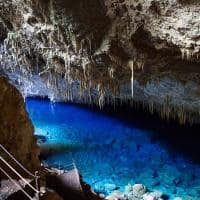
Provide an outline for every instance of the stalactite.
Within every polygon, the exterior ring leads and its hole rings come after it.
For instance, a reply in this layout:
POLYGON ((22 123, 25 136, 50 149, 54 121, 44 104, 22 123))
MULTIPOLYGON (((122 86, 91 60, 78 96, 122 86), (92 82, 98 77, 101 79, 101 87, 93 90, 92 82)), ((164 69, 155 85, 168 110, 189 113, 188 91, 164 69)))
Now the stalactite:
POLYGON ((55 26, 56 22, 55 17, 54 2, 54 0, 50 0, 50 9, 49 7, 50 11, 50 18, 54 26, 55 26))
POLYGON ((112 80, 114 77, 114 68, 113 67, 109 67, 108 70, 109 76, 112 80))
POLYGON ((109 57, 111 61, 117 65, 122 66, 123 64, 123 63, 120 57, 113 55, 109 54, 109 57))
POLYGON ((99 93, 98 104, 101 109, 102 109, 105 103, 105 90, 101 84, 100 83, 97 85, 98 95, 99 93))
POLYGON ((89 62, 88 58, 83 58, 82 61, 82 65, 84 77, 86 80, 86 68, 89 62))
POLYGON ((60 30, 60 26, 58 24, 57 26, 57 40, 60 41, 62 40, 61 34, 62 35, 60 30))
POLYGON ((128 66, 131 71, 131 95, 133 99, 134 95, 134 60, 133 59, 128 61, 128 66))
POLYGON ((86 37, 87 42, 88 40, 89 48, 89 52, 92 52, 92 42, 90 38, 90 36, 86 37))
POLYGON ((190 60, 194 59, 198 60, 199 56, 199 49, 194 50, 192 49, 181 48, 180 51, 181 51, 181 55, 182 59, 190 60))
MULTIPOLYGON (((46 83, 48 87, 55 91, 55 95, 62 95, 66 90, 66 100, 73 101, 73 80, 80 80, 80 97, 86 102, 90 104, 97 104, 102 108, 106 103, 116 105, 116 99, 120 98, 120 103, 124 102, 133 106, 136 97, 134 93, 134 87, 136 87, 136 81, 134 77, 139 70, 143 70, 146 57, 146 55, 134 52, 135 59, 129 60, 128 67, 123 59, 113 53, 111 43, 113 34, 106 34, 98 50, 94 53, 95 59, 104 54, 108 55, 110 59, 108 63, 104 63, 104 67, 98 65, 96 66, 94 61, 87 55, 92 53, 93 44, 94 38, 93 33, 85 35, 82 40, 80 35, 73 32, 73 27, 66 23, 65 19, 59 19, 59 17, 63 17, 62 14, 58 16, 56 12, 56 5, 54 0, 50 0, 49 6, 48 10, 37 0, 39 11, 42 16, 36 25, 33 25, 36 31, 35 35, 31 35, 29 28, 25 26, 23 32, 18 31, 8 32, 8 36, 4 41, 4 54, 0 56, 1 65, 5 60, 10 60, 11 65, 2 66, 10 72, 14 73, 18 70, 25 75, 31 76, 34 72, 39 73, 42 79, 47 79, 46 83), (131 95, 120 93, 119 85, 126 81, 131 82, 131 95), (57 56, 64 60, 64 70, 57 70, 52 58, 57 56), (41 54, 42 59, 47 63, 41 67, 37 56, 41 54), (32 57, 29 55, 36 53, 36 66, 33 66, 32 57), (118 73, 122 73, 118 70, 123 70, 123 80, 118 80, 118 73), (63 91, 59 88, 61 83, 58 80, 64 81, 63 91), (128 75, 130 76, 130 80, 128 80, 128 75), (36 35, 39 35, 38 40, 36 35)), ((149 110, 151 113, 159 111, 161 116, 167 119, 171 117, 178 119, 183 123, 192 118, 185 110, 183 106, 178 109, 172 106, 168 100, 160 98, 160 105, 153 100, 149 100, 149 105, 147 102, 143 102, 144 109, 149 110)), ((188 47, 181 49, 182 59, 192 60, 198 58, 199 54, 197 49, 191 49, 188 47)), ((20 12, 24 18, 23 23, 27 22, 28 18, 32 16, 32 10, 26 10, 27 6, 24 2, 20 12)), ((122 32, 128 35, 130 31, 131 18, 127 18, 124 26, 119 26, 119 30, 126 27, 122 32)), ((197 113, 200 115, 200 108, 197 113)), ((59 66, 57 68, 63 68, 59 66)))

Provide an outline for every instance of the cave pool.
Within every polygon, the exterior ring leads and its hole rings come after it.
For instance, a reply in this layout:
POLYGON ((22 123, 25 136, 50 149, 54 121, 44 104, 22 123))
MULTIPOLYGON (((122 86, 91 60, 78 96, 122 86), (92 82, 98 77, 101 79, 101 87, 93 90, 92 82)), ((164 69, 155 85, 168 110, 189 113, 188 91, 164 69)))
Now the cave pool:
POLYGON ((177 196, 183 197, 185 200, 200 199, 200 165, 190 160, 178 152, 172 152, 168 147, 158 140, 153 140, 155 132, 144 128, 135 127, 109 115, 108 115, 75 105, 62 103, 52 103, 48 100, 43 99, 26 98, 26 106, 35 128, 35 134, 39 137, 43 137, 42 145, 48 146, 54 150, 43 159, 43 163, 51 167, 58 167, 62 169, 68 169, 68 165, 73 158, 84 179, 97 192, 108 194, 115 190, 124 191, 125 185, 129 184, 141 183, 147 186, 151 190, 158 190, 167 195, 165 199, 172 199, 177 196))

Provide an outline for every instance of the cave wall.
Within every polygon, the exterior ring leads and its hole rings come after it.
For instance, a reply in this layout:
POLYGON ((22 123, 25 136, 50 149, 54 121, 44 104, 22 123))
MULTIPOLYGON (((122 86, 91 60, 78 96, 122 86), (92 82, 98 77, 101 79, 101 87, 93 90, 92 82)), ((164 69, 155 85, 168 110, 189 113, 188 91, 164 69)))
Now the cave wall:
MULTIPOLYGON (((25 109, 25 105, 22 96, 18 90, 7 81, 4 77, 0 76, 0 111, 1 109, 0 116, 0 143, 21 163, 28 169, 33 172, 39 169, 40 163, 38 158, 39 150, 36 144, 36 141, 33 134, 34 133, 34 129, 31 122, 25 109)), ((1 156, 20 172, 20 168, 0 149, 1 153, 1 156)), ((8 174, 7 168, 2 162, 1 167, 5 168, 8 174)), ((25 177, 28 175, 23 173, 25 177)))
POLYGON ((181 123, 189 122, 198 123, 200 111, 200 69, 199 63, 200 43, 200 31, 199 27, 200 13, 200 1, 166 0, 81 0, 41 0, 17 0, 0 2, 0 24, 1 28, 0 41, 0 68, 20 90, 24 96, 35 95, 48 96, 53 100, 80 102, 91 104, 98 104, 101 108, 106 103, 114 105, 117 98, 127 103, 138 102, 151 112, 158 111, 162 117, 171 118, 178 118, 181 123))

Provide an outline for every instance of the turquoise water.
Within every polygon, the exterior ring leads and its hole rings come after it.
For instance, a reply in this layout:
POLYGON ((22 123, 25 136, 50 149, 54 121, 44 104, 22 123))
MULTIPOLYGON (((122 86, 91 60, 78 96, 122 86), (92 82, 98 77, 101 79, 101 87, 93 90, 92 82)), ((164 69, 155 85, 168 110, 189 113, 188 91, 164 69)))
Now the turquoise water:
POLYGON ((57 103, 51 103, 47 100, 32 99, 28 98, 26 102, 27 108, 35 128, 35 134, 43 138, 43 145, 50 147, 53 150, 47 154, 43 160, 44 164, 53 167, 59 167, 64 169, 68 169, 68 165, 73 158, 85 181, 90 184, 95 191, 107 194, 116 189, 123 191, 125 186, 129 183, 141 183, 147 186, 151 190, 159 190, 168 195, 170 200, 177 196, 182 196, 188 199, 200 199, 200 170, 199 165, 192 162, 178 152, 174 152, 160 141, 153 139, 157 133, 154 131, 136 127, 114 117, 97 112, 94 112, 88 109, 69 104, 57 103))

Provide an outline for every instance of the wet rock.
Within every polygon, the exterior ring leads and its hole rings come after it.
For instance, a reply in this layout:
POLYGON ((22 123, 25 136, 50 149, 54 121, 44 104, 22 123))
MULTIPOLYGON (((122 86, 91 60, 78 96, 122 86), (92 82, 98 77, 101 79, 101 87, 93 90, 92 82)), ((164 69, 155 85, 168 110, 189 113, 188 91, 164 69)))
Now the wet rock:
POLYGON ((129 184, 125 186, 125 193, 129 193, 132 192, 132 186, 133 185, 129 184))
POLYGON ((128 198, 122 193, 118 191, 116 191, 114 192, 108 196, 107 195, 106 200, 128 200, 128 198))
POLYGON ((100 193, 99 196, 100 198, 105 199, 106 196, 104 194, 100 193))
POLYGON ((141 184, 136 184, 134 185, 133 185, 132 189, 133 193, 137 196, 142 196, 147 190, 145 186, 141 184))
POLYGON ((144 194, 143 196, 143 200, 159 200, 157 198, 149 194, 144 194))
POLYGON ((131 198, 135 199, 134 198, 138 199, 136 198, 141 198, 146 192, 147 190, 145 186, 141 184, 136 184, 132 186, 130 184, 126 186, 125 189, 125 193, 127 196, 127 197, 131 199, 131 198))

